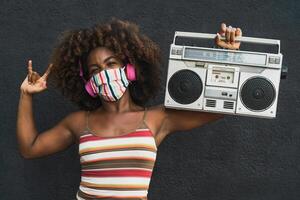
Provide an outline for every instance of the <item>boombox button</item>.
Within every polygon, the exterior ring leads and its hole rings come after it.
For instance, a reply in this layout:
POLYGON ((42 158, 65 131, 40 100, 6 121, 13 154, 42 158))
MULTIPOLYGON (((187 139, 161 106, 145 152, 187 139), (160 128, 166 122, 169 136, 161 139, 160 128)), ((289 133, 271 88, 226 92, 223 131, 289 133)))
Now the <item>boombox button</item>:
POLYGON ((275 58, 275 64, 280 64, 280 58, 275 58))
POLYGON ((269 63, 271 64, 275 64, 275 58, 273 57, 269 57, 269 63))
POLYGON ((227 96, 227 92, 222 92, 222 96, 227 96))

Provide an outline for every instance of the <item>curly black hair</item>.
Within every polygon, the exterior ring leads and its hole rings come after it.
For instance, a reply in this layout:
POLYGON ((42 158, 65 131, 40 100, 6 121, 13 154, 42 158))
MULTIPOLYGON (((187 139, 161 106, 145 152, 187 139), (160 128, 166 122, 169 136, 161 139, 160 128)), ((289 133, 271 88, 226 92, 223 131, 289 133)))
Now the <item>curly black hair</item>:
POLYGON ((159 88, 160 84, 159 73, 160 75, 161 54, 158 45, 145 35, 140 32, 139 28, 135 23, 114 18, 104 24, 98 23, 89 28, 63 31, 50 57, 50 61, 53 65, 49 78, 50 84, 61 91, 63 95, 69 99, 81 109, 88 110, 93 110, 101 106, 101 101, 97 98, 92 97, 85 91, 84 82, 79 75, 79 62, 82 63, 83 71, 83 75, 86 80, 88 76, 87 59, 90 52, 97 47, 105 47, 112 51, 117 56, 124 61, 126 59, 135 66, 137 74, 137 80, 132 82, 129 86, 129 92, 135 104, 144 106, 150 98, 154 97, 159 88))

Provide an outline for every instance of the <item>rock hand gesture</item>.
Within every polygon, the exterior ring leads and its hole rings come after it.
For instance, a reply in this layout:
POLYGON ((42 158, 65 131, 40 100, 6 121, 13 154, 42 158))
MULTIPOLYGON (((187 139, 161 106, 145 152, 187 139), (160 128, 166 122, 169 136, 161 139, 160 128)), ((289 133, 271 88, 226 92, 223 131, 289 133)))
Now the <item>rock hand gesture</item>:
POLYGON ((45 73, 41 76, 36 72, 32 70, 32 60, 29 60, 28 63, 28 73, 20 88, 21 92, 28 94, 31 94, 38 93, 45 90, 47 87, 47 79, 53 65, 54 64, 49 64, 49 65, 45 73))

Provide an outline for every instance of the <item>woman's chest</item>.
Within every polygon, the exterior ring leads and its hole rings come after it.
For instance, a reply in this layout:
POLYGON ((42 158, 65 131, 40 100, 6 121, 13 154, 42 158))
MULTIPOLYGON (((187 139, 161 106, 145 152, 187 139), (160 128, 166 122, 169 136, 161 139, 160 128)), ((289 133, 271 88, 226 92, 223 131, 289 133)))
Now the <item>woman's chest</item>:
POLYGON ((105 162, 110 163, 110 161, 123 162, 123 160, 127 162, 139 161, 140 164, 149 164, 155 161, 157 148, 155 140, 152 134, 149 130, 145 129, 138 129, 137 131, 129 133, 125 135, 114 137, 102 137, 96 136, 88 132, 80 137, 79 150, 80 160, 82 164, 91 164, 92 160, 98 163, 104 164, 105 162))
POLYGON ((151 112, 147 111, 147 118, 145 118, 144 112, 140 112, 132 114, 122 115, 117 116, 119 117, 109 116, 104 116, 106 115, 99 116, 91 114, 87 115, 87 114, 83 115, 81 119, 73 123, 77 127, 72 129, 74 130, 77 142, 78 143, 80 142, 81 136, 85 135, 86 133, 91 134, 97 137, 109 138, 114 137, 118 137, 126 135, 134 132, 138 130, 142 130, 146 129, 150 132, 152 137, 156 140, 156 133, 160 126, 155 126, 155 120, 153 121, 152 119, 156 119, 156 117, 150 116, 151 112))

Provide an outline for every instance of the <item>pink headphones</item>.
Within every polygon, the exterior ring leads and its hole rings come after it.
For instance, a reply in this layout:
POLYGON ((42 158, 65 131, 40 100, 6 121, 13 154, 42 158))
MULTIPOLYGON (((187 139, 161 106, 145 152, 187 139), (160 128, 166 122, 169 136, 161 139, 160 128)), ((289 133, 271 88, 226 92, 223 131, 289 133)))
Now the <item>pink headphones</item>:
MULTIPOLYGON (((91 85, 90 81, 85 80, 83 76, 83 70, 80 60, 79 62, 80 70, 80 74, 79 74, 80 76, 83 80, 85 84, 85 88, 89 95, 95 98, 96 96, 97 98, 97 94, 95 93, 94 92, 91 85)), ((136 79, 136 74, 135 69, 133 65, 129 63, 127 63, 125 69, 126 76, 129 81, 135 81, 136 79)))

